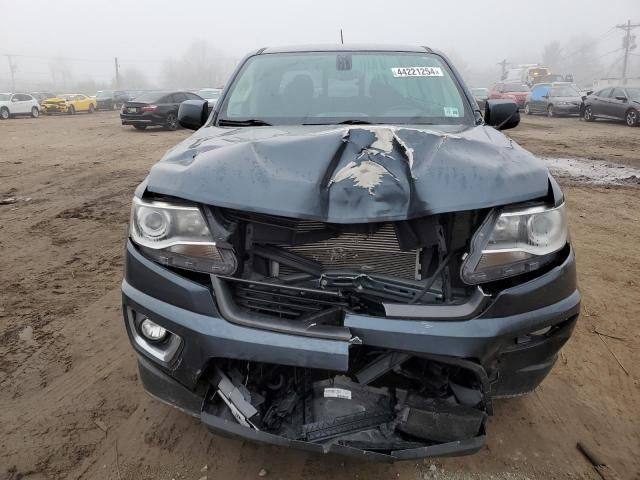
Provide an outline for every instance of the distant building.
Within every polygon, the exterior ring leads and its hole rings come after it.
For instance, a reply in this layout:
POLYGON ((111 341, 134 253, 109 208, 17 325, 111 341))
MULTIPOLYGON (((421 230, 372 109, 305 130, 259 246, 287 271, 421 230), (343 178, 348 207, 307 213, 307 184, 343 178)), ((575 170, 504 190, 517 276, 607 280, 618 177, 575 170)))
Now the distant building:
MULTIPOLYGON (((596 90, 610 86, 618 86, 622 83, 620 77, 610 77, 608 78, 599 79, 593 81, 593 89, 596 90)), ((640 77, 626 78, 626 86, 633 87, 640 87, 640 77)))

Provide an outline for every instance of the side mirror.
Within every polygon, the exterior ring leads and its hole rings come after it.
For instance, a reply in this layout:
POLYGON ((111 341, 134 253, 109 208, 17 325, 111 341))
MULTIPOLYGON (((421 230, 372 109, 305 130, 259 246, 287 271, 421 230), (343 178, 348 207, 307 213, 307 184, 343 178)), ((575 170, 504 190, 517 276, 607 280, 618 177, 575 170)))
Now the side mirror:
POLYGON ((180 104, 178 115, 178 121, 182 127, 193 130, 197 130, 205 124, 209 115, 208 102, 203 100, 186 100, 180 104))
POLYGON ((543 98, 547 99, 550 98, 550 95, 548 94, 544 94, 546 95, 542 95, 542 99, 543 98))
POLYGON ((517 104, 511 100, 489 100, 486 102, 484 119, 487 124, 499 130, 504 130, 516 127, 520 121, 520 116, 517 104))
POLYGON ((625 102, 627 101, 627 97, 623 96, 616 96, 615 99, 621 101, 625 102))

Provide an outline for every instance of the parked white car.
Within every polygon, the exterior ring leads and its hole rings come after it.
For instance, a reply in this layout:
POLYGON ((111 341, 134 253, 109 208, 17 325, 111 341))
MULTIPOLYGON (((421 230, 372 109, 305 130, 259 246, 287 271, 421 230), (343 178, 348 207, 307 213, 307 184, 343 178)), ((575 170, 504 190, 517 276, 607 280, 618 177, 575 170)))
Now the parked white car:
POLYGON ((24 115, 29 115, 36 119, 39 116, 40 112, 40 106, 36 98, 28 94, 20 93, 0 93, 0 120, 6 120, 13 116, 24 115))

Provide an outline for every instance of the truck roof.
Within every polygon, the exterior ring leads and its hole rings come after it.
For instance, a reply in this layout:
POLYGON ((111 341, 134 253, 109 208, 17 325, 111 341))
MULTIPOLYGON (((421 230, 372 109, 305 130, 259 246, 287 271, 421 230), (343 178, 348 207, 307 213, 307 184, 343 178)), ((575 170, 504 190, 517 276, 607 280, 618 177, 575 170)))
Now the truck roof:
POLYGON ((397 52, 418 53, 433 52, 429 47, 421 46, 391 45, 385 44, 313 44, 309 45, 297 45, 273 47, 266 47, 258 51, 258 53, 284 53, 307 52, 329 52, 352 51, 374 51, 397 52))

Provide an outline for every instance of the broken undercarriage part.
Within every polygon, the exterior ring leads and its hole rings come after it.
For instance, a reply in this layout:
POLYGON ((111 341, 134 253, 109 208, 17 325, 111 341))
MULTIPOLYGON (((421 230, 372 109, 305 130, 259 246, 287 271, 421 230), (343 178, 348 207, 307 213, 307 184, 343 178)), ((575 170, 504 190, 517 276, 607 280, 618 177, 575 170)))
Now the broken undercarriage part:
POLYGON ((404 352, 391 352, 356 346, 349 370, 344 373, 224 359, 218 360, 210 377, 213 393, 207 396, 204 408, 208 414, 235 422, 243 426, 292 440, 325 445, 332 443, 381 453, 471 439, 483 435, 487 414, 482 382, 473 370, 451 363, 416 357, 404 352))
POLYGON ((397 420, 397 429, 414 437, 432 441, 441 442, 459 441, 476 435, 486 418, 486 413, 476 409, 445 400, 428 398, 412 394, 407 395, 405 391, 397 394, 402 397, 398 403, 399 414, 397 420))
POLYGON ((251 393, 241 385, 233 382, 223 373, 218 368, 216 372, 219 378, 216 392, 227 406, 235 419, 242 425, 256 429, 256 427, 250 419, 258 413, 257 409, 250 403, 251 393))

